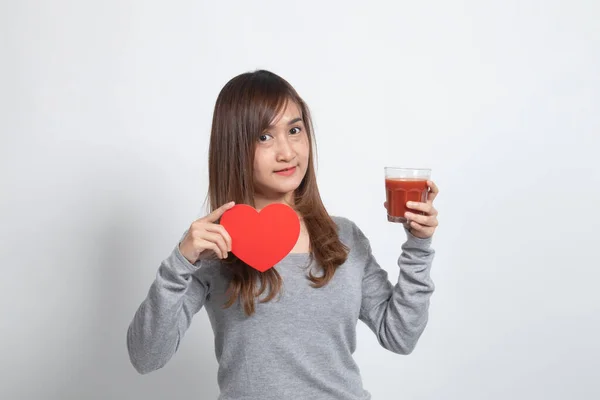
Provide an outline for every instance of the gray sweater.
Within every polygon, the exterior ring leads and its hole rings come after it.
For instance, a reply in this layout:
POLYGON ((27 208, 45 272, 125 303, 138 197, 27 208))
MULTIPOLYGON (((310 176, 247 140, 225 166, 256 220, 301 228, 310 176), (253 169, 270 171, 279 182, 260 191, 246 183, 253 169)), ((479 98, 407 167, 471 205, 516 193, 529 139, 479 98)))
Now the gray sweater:
POLYGON ((138 372, 144 374, 163 367, 175 353, 195 314, 205 306, 214 334, 215 351, 218 364, 219 400, 280 400, 284 399, 363 400, 372 398, 363 387, 359 369, 352 356, 356 347, 356 325, 360 318, 374 333, 382 347, 398 354, 409 354, 414 348, 427 323, 429 302, 435 287, 429 275, 434 252, 430 247, 431 239, 420 239, 408 232, 398 260, 399 276, 395 286, 390 283, 387 272, 380 267, 372 254, 368 239, 352 221, 339 217, 333 217, 339 229, 340 240, 351 249, 347 261, 338 268, 332 280, 321 289, 312 288, 306 276, 310 267, 315 275, 321 275, 307 254, 291 253, 275 266, 283 280, 282 292, 268 303, 256 303, 256 313, 247 318, 238 301, 225 310, 222 306, 227 300, 228 281, 219 260, 201 261, 192 264, 183 257, 177 244, 169 257, 162 262, 146 297, 135 314, 127 333, 127 345, 131 362, 138 372))

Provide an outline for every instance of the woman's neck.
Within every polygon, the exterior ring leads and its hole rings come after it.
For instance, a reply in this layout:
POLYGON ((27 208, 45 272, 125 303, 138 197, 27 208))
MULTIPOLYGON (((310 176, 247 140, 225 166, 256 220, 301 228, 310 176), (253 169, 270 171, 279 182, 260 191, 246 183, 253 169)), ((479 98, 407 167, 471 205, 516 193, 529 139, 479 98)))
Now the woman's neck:
POLYGON ((255 208, 259 211, 264 208, 270 204, 277 203, 281 203, 286 204, 292 207, 294 206, 294 193, 292 192, 280 197, 269 197, 258 194, 254 195, 254 204, 255 208))

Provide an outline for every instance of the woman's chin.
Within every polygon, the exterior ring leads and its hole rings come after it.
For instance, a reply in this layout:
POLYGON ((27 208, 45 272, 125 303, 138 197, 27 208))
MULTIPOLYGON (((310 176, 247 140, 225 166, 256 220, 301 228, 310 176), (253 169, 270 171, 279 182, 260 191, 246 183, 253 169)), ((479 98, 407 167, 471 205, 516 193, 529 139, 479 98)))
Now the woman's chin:
POLYGON ((289 182, 288 184, 282 185, 274 185, 267 190, 271 193, 275 194, 275 197, 284 197, 289 195, 295 191, 299 186, 301 182, 295 183, 289 182))

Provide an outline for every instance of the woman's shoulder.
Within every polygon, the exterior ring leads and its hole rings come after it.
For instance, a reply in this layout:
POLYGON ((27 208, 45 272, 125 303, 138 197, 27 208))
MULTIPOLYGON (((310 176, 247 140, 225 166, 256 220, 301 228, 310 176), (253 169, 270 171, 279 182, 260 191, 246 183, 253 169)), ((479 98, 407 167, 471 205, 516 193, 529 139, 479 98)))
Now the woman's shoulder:
POLYGON ((335 222, 338 227, 339 231, 346 231, 355 229, 356 225, 352 220, 346 217, 334 215, 331 215, 332 220, 335 222))
POLYGON ((349 260, 363 260, 365 256, 369 255, 371 251, 371 247, 369 241, 363 232, 354 221, 349 218, 340 216, 331 216, 331 217, 338 227, 338 236, 341 242, 349 248, 349 260))
POLYGON ((332 220, 335 222, 338 227, 338 234, 341 240, 346 243, 350 243, 358 241, 363 241, 366 239, 363 233, 354 221, 346 217, 340 216, 331 216, 332 220))

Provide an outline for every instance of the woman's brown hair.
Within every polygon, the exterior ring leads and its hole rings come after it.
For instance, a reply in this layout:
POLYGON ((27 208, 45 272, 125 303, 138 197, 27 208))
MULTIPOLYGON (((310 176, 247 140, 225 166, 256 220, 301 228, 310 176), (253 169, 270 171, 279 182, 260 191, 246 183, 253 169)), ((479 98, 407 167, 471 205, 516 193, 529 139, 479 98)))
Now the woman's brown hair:
MULTIPOLYGON (((259 70, 236 76, 223 87, 217 98, 213 116, 209 149, 209 183, 208 196, 211 211, 230 201, 254 206, 253 167, 255 148, 259 136, 267 129, 274 119, 285 107, 288 101, 294 102, 301 112, 309 142, 309 161, 305 177, 295 192, 293 206, 305 223, 310 239, 310 256, 322 269, 322 274, 316 277, 310 270, 307 276, 314 288, 323 287, 331 280, 337 268, 346 261, 348 249, 339 239, 336 225, 325 209, 318 190, 313 155, 314 142, 313 127, 308 107, 295 90, 286 80, 269 71, 259 70)), ((269 286, 270 292, 261 302, 269 302, 280 292, 283 280, 274 267, 261 273, 230 254, 226 261, 231 277, 229 288, 230 297, 224 307, 228 308, 239 298, 247 316, 255 313, 255 298, 261 296, 269 286), (260 288, 256 287, 260 280, 260 288)))

